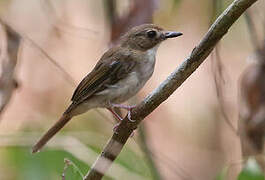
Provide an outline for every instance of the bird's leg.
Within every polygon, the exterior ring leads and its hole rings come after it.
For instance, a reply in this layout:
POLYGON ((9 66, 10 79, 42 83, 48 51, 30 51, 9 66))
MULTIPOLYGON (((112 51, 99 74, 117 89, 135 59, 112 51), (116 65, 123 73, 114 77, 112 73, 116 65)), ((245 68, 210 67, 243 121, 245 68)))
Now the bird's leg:
MULTIPOLYGON (((107 108, 114 116, 118 121, 122 121, 124 119, 118 115, 120 114, 118 114, 110 107, 111 108, 107 108)), ((117 133, 116 132, 116 130, 120 122, 116 124, 115 124, 113 128, 113 132, 117 133)))
POLYGON ((119 108, 126 109, 128 112, 128 118, 131 122, 135 122, 135 120, 132 120, 131 117, 131 110, 136 107, 136 105, 128 106, 130 105, 119 104, 115 104, 111 103, 109 104, 113 107, 118 107, 119 108))
POLYGON ((128 110, 129 111, 136 107, 136 105, 130 105, 132 106, 128 105, 120 104, 115 104, 111 103, 109 104, 113 107, 116 107, 128 110))
POLYGON ((120 114, 118 114, 111 108, 107 108, 114 116, 118 121, 122 121, 124 119, 118 115, 120 114))

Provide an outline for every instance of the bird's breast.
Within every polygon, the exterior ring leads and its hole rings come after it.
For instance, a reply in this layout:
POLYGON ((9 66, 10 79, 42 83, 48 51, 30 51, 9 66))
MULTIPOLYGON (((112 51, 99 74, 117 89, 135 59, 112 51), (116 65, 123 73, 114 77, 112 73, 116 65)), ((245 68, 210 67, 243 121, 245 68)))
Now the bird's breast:
POLYGON ((145 51, 144 58, 141 60, 139 68, 140 69, 139 71, 141 75, 141 79, 142 77, 143 81, 147 81, 152 75, 154 70, 156 58, 155 59, 156 53, 157 48, 153 48, 151 49, 146 52, 145 51))
POLYGON ((121 103, 127 100, 137 94, 143 87, 153 74, 155 64, 155 60, 156 48, 154 48, 142 54, 141 59, 137 59, 139 58, 139 56, 135 56, 137 63, 137 64, 126 77, 120 80, 116 83, 113 85, 109 86, 104 90, 98 93, 97 94, 97 95, 107 99, 111 102, 114 103, 121 103))

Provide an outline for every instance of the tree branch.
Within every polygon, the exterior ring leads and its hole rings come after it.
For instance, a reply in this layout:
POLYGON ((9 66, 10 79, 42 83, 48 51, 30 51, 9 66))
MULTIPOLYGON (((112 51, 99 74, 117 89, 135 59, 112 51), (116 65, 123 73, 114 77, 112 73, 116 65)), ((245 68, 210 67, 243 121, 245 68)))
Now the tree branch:
POLYGON ((177 88, 181 86, 184 81, 195 71, 211 52, 220 39, 228 32, 228 30, 237 19, 241 16, 244 11, 258 0, 235 0, 218 18, 213 24, 208 31, 201 41, 198 46, 195 47, 188 58, 157 88, 140 103, 136 108, 132 110, 131 115, 131 119, 135 119, 135 122, 130 122, 127 115, 117 128, 116 132, 112 136, 105 147, 100 155, 93 165, 92 168, 84 178, 84 180, 98 180, 102 178, 113 162, 116 158, 118 156, 133 130, 136 129, 139 123, 154 110, 172 94, 177 88))

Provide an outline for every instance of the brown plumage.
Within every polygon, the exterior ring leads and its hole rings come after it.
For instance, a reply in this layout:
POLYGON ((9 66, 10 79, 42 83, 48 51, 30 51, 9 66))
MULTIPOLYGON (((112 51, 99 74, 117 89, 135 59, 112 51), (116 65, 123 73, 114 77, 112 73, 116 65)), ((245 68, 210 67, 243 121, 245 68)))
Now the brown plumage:
POLYGON ((89 110, 89 109, 101 107, 111 109, 113 104, 121 103, 127 100, 136 94, 144 85, 151 76, 154 69, 156 51, 160 43, 168 38, 176 37, 182 35, 181 33, 166 31, 156 25, 150 24, 145 24, 133 28, 121 38, 120 44, 110 49, 103 55, 94 68, 80 83, 74 92, 72 99, 72 103, 63 114, 61 118, 53 125, 51 129, 47 131, 41 139, 34 146, 32 150, 33 153, 39 151, 47 142, 50 139, 74 116, 81 114, 89 110))

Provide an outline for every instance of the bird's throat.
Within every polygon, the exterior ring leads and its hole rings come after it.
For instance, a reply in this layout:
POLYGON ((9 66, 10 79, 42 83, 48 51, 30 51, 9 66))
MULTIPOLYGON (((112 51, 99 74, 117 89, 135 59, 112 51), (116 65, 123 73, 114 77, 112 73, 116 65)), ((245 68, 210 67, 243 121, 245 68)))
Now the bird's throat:
POLYGON ((150 60, 155 59, 156 53, 159 45, 157 45, 152 48, 148 50, 147 51, 147 55, 150 60))

